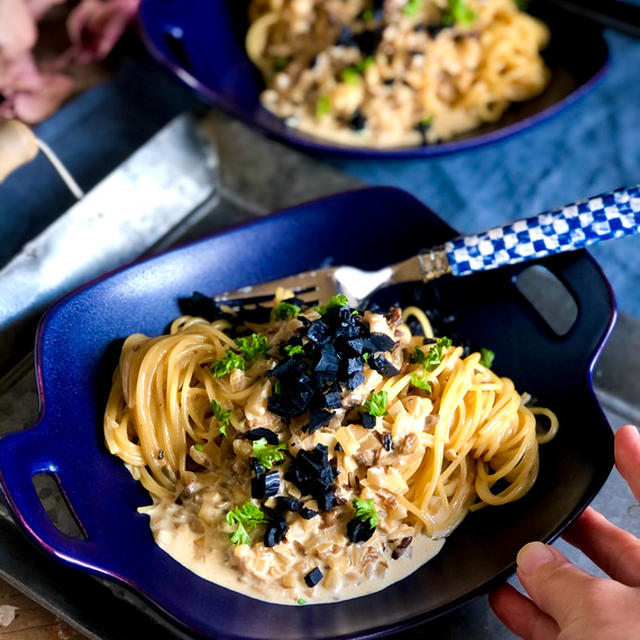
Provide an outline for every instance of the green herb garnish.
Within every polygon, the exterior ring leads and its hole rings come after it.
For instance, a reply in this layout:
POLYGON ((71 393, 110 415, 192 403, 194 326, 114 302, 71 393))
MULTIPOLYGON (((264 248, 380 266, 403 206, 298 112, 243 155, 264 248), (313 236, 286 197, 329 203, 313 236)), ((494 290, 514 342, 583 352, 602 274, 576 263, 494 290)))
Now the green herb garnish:
POLYGON ((403 14, 407 16, 412 17, 416 16, 423 4, 423 0, 409 0, 403 9, 403 14))
POLYGON ((373 499, 363 499, 355 498, 353 501, 353 505, 355 509, 355 517, 363 522, 367 522, 371 528, 375 528, 379 522, 379 517, 375 508, 374 501, 373 499))
POLYGON ((430 392, 431 390, 431 386, 430 382, 424 379, 424 374, 419 375, 416 373, 411 374, 411 383, 414 387, 430 392))
POLYGON ((266 337, 253 333, 250 336, 237 338, 235 341, 239 351, 241 351, 248 362, 253 360, 261 356, 266 356, 267 353, 270 347, 266 337))
POLYGON ((336 307, 341 307, 348 306, 348 301, 347 296, 340 294, 334 296, 324 305, 319 306, 314 308, 315 311, 321 315, 323 315, 329 310, 336 307))
POLYGON ((371 66, 375 64, 375 60, 373 56, 369 56, 353 65, 358 72, 362 73, 371 66))
POLYGON ((378 392, 372 392, 363 405, 363 407, 369 414, 377 417, 381 417, 387 414, 386 406, 387 404, 388 395, 386 391, 382 391, 378 392))
POLYGON ((450 339, 446 337, 441 337, 434 343, 426 354, 418 347, 415 348, 412 358, 412 362, 423 365, 428 372, 434 371, 440 364, 443 356, 445 352, 452 344, 450 339))
POLYGON ((300 605, 305 605, 307 603, 305 599, 301 598, 300 597, 297 601, 297 604, 300 605))
POLYGON ((368 362, 368 360, 371 354, 368 352, 364 352, 362 355, 364 362, 368 362))
POLYGON ((281 393, 281 383, 279 379, 276 379, 274 383, 273 384, 273 393, 280 395, 281 393))
POLYGON ((231 350, 228 350, 223 358, 214 362, 211 366, 211 375, 216 378, 229 374, 232 369, 236 369, 245 370, 246 364, 244 357, 242 355, 238 354, 231 350))
POLYGON ((276 320, 283 320, 297 316, 301 311, 301 307, 297 305, 288 302, 282 301, 274 310, 274 316, 276 320))
POLYGON ((300 345, 287 345, 283 348, 287 354, 287 355, 292 356, 298 354, 303 354, 305 353, 304 348, 300 345))
POLYGON ((249 533, 259 526, 267 522, 265 515, 258 507, 247 500, 241 507, 236 507, 226 514, 225 520, 230 526, 238 525, 235 531, 228 536, 230 540, 234 545, 243 544, 249 544, 250 540, 249 533))
POLYGON ((481 353, 481 357, 478 363, 488 368, 491 368, 493 364, 495 358, 495 354, 492 350, 484 348, 479 349, 481 353))
POLYGON ((289 62, 289 58, 285 57, 277 57, 274 61, 274 70, 277 72, 282 71, 287 66, 289 62))
POLYGON ((515 3, 520 11, 527 11, 529 2, 529 0, 515 0, 515 3))
POLYGON ((316 116, 319 117, 329 115, 331 112, 331 104, 329 98, 326 96, 321 96, 318 100, 316 104, 316 116))
POLYGON ((420 120, 419 124, 424 127, 429 127, 433 122, 433 115, 426 115, 420 120))
POLYGON ((341 71, 341 80, 346 84, 352 86, 357 86, 360 82, 361 76, 358 70, 354 66, 350 66, 345 68, 341 71))
POLYGON ((464 26, 468 26, 476 20, 476 12, 466 4, 464 0, 448 0, 449 4, 449 9, 443 16, 442 20, 445 25, 461 24, 464 26))
POLYGON ((253 454, 260 464, 267 469, 269 469, 276 463, 283 461, 285 457, 283 452, 287 449, 286 443, 281 443, 274 445, 268 444, 266 438, 261 438, 253 442, 253 454))
POLYGON ((231 410, 227 410, 223 409, 221 405, 213 398, 210 402, 211 408, 213 412, 215 418, 218 423, 219 428, 219 432, 224 436, 226 436, 226 429, 229 424, 229 419, 231 414, 231 410))
POLYGON ((194 444, 194 449, 200 452, 204 451, 204 446, 201 444, 194 444))

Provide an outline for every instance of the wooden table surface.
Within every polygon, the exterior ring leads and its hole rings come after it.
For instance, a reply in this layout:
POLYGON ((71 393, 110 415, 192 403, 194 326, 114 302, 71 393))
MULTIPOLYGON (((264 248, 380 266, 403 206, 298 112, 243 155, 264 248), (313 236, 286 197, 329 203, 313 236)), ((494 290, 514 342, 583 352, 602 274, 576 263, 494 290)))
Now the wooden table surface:
POLYGON ((6 582, 0 580, 0 639, 5 640, 85 640, 85 636, 76 631, 60 620, 55 615, 34 602, 6 582), (15 609, 15 616, 12 621, 6 624, 10 619, 13 606, 15 609))

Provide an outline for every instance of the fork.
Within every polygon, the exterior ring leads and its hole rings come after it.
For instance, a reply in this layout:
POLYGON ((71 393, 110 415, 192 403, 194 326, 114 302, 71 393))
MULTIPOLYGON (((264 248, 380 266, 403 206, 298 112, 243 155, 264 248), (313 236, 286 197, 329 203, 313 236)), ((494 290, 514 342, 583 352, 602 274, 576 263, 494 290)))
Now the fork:
POLYGON ((214 298, 229 304, 256 303, 272 299, 278 287, 291 290, 295 296, 308 303, 323 302, 337 294, 345 295, 351 307, 362 307, 376 291, 393 284, 415 281, 427 282, 443 275, 463 276, 583 248, 601 241, 640 233, 640 185, 606 193, 475 234, 458 236, 437 247, 422 250, 411 258, 375 271, 365 271, 352 266, 337 266, 313 270, 227 292, 214 298))

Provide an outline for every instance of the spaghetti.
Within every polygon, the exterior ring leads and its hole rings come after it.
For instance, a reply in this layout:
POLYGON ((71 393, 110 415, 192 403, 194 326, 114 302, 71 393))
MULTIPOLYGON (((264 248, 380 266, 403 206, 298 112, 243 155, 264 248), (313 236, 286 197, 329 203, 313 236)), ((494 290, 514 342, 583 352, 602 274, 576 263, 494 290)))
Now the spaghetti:
POLYGON ((486 353, 466 353, 446 338, 435 338, 426 315, 415 307, 392 310, 386 315, 349 309, 339 296, 323 307, 311 309, 285 291, 278 291, 268 317, 259 322, 223 308, 212 320, 188 315, 173 321, 168 335, 151 338, 136 333, 125 340, 105 415, 104 427, 106 444, 151 494, 154 504, 141 510, 149 515, 157 543, 191 569, 213 581, 263 599, 292 604, 303 597, 318 602, 352 597, 381 588, 410 573, 440 550, 443 540, 471 510, 515 501, 529 491, 538 473, 538 445, 553 438, 558 428, 556 416, 548 409, 530 408, 509 379, 500 377, 489 368, 486 353), (536 412, 545 416, 550 425, 544 434, 536 433, 536 412), (407 321, 419 324, 423 336, 412 334, 407 321))
POLYGON ((250 26, 246 36, 247 55, 263 74, 267 86, 261 95, 262 105, 293 127, 319 137, 344 144, 376 147, 409 146, 449 139, 485 123, 497 121, 511 103, 527 100, 542 92, 550 75, 540 54, 550 38, 547 26, 518 8, 515 0, 253 0, 250 6, 250 26))

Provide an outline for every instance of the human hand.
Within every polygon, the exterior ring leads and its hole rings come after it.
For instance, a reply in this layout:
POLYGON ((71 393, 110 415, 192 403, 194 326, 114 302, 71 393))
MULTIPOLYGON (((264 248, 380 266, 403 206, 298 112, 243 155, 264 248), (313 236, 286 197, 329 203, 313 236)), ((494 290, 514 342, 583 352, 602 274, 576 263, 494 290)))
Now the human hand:
MULTIPOLYGON (((512 632, 525 640, 640 640, 640 539, 614 525, 589 506, 563 537, 579 549, 608 574, 611 579, 594 577, 575 566, 557 549, 539 542, 529 543, 520 550, 517 560, 517 575, 530 597, 526 597, 509 585, 502 586, 491 594, 489 600, 494 613, 512 632)), ((615 465, 629 485, 636 499, 640 502, 640 434, 635 427, 628 425, 617 431, 615 438, 615 465)))

